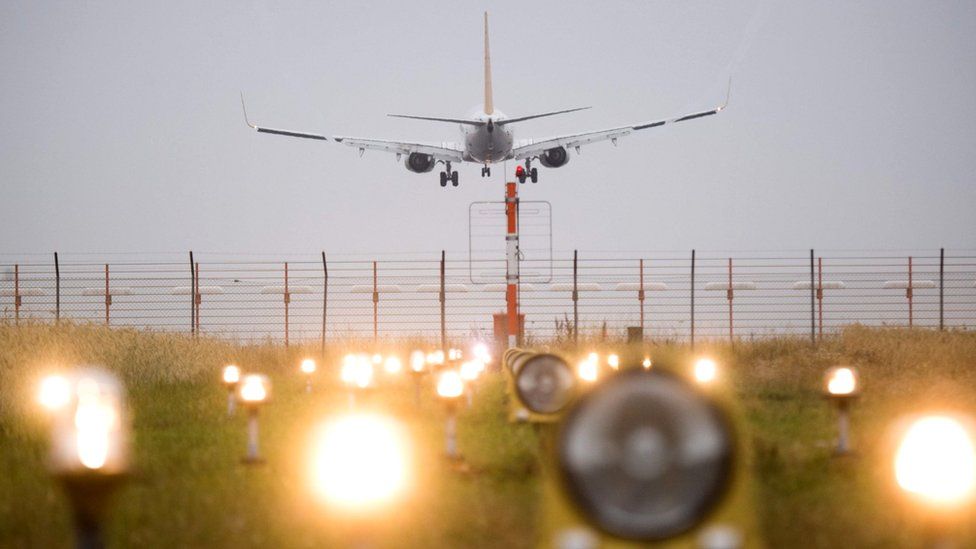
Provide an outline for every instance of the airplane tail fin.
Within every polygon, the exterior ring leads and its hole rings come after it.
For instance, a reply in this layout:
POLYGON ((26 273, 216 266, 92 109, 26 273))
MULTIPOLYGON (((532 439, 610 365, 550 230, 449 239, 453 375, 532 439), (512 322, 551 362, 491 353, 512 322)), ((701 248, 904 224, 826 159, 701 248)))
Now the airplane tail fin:
POLYGON ((484 112, 489 115, 493 114, 493 109, 492 86, 489 42, 488 27, 488 14, 486 10, 484 14, 484 112))

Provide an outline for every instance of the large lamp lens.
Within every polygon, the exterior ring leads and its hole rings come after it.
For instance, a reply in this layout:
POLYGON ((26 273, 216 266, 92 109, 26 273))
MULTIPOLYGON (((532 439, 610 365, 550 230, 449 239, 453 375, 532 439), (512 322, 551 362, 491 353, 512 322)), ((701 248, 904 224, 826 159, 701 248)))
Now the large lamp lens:
POLYGON ((698 524, 721 498, 731 478, 734 444, 728 421, 719 409, 687 382, 663 371, 634 370, 614 377, 583 399, 566 418, 559 445, 560 468, 572 498, 594 525, 615 536, 638 540, 661 540, 684 532, 698 524))
POLYGON ((520 400, 533 412, 545 414, 560 412, 572 398, 575 384, 575 378, 572 371, 566 362, 554 355, 540 354, 526 361, 516 373, 516 387, 520 400))

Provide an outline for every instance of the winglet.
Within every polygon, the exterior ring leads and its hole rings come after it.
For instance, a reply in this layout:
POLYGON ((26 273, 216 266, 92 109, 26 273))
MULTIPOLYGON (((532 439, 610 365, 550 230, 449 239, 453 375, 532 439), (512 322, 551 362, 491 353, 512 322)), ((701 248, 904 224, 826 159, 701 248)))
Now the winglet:
POLYGON ((486 10, 484 13, 484 112, 489 115, 493 114, 493 105, 492 88, 491 71, 488 26, 488 13, 486 10))
POLYGON ((727 95, 724 103, 715 110, 718 112, 724 110, 728 105, 730 100, 732 83, 732 76, 730 75, 728 82, 727 95))
POLYGON ((245 123, 250 127, 256 130, 258 129, 256 126, 250 123, 247 116, 244 98, 242 90, 240 93, 242 106, 243 116, 244 114, 245 123))

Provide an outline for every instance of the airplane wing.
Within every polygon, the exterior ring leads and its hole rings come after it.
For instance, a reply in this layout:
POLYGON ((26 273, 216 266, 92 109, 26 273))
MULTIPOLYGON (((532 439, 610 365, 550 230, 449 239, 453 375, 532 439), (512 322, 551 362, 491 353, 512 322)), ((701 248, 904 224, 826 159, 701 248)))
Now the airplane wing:
POLYGON ((435 160, 459 162, 463 161, 463 151, 455 145, 446 143, 439 146, 435 145, 385 140, 335 136, 336 141, 359 149, 361 154, 366 150, 375 150, 404 155, 419 153, 432 156, 435 160))
POLYGON ((297 131, 269 128, 255 125, 250 122, 247 116, 243 93, 241 93, 241 98, 242 108, 244 115, 245 123, 250 127, 261 133, 266 133, 294 137, 328 141, 327 137, 323 135, 297 131))
MULTIPOLYGON (((672 118, 596 131, 587 132, 555 137, 538 141, 531 141, 514 148, 512 158, 517 160, 539 156, 549 149, 557 147, 572 148, 578 148, 584 145, 600 141, 610 140, 616 144, 616 140, 637 131, 663 126, 669 124, 691 120, 716 114, 725 109, 728 104, 729 96, 727 95, 725 104, 710 110, 692 113, 672 118)), ((730 80, 729 94, 731 87, 730 80)))

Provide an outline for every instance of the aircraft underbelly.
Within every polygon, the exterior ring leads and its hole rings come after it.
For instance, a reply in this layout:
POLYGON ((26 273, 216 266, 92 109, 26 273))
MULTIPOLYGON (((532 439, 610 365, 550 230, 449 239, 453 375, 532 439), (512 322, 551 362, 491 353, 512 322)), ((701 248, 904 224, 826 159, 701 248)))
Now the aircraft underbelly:
POLYGON ((467 135, 465 141, 467 154, 473 161, 488 163, 503 161, 511 155, 513 139, 510 133, 497 127, 491 133, 482 128, 467 135))

